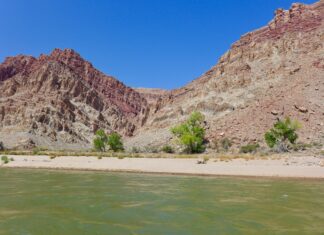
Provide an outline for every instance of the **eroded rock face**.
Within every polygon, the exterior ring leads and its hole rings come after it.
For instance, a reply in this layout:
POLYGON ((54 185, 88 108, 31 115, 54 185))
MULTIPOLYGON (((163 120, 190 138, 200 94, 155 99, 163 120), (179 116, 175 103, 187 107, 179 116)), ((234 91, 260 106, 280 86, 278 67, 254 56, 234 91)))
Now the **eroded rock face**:
POLYGON ((146 100, 139 95, 140 94, 112 77, 105 75, 97 70, 88 62, 83 59, 74 51, 70 49, 62 50, 56 49, 49 55, 42 55, 38 58, 27 56, 8 57, 0 67, 0 121, 1 135, 4 139, 5 145, 13 146, 18 132, 26 139, 31 138, 37 145, 56 146, 68 147, 69 144, 88 146, 93 138, 93 134, 99 127, 109 131, 117 131, 126 136, 131 136, 136 128, 141 125, 143 119, 148 111, 146 100), (4 136, 8 136, 7 142, 4 136))
MULTIPOLYGON (((154 141, 162 141, 158 134, 165 136, 165 142, 169 141, 170 135, 165 134, 170 127, 183 120, 195 109, 205 114, 209 128, 207 132, 209 139, 226 137, 232 138, 239 144, 263 139, 263 133, 272 126, 276 119, 290 116, 301 121, 303 125, 300 136, 302 141, 319 141, 323 142, 324 128, 319 120, 323 120, 324 101, 324 72, 323 68, 324 48, 324 1, 322 0, 312 5, 293 4, 290 10, 277 9, 274 18, 269 24, 262 28, 246 34, 233 44, 229 51, 220 58, 217 64, 202 76, 181 89, 173 90, 159 101, 159 111, 150 116, 144 126, 137 131, 141 135, 150 135, 150 144, 154 144, 154 141), (294 106, 302 107, 312 112, 302 112, 294 106), (276 114, 272 114, 274 109, 276 114)), ((130 140, 130 144, 137 145, 144 141, 142 136, 130 140)))

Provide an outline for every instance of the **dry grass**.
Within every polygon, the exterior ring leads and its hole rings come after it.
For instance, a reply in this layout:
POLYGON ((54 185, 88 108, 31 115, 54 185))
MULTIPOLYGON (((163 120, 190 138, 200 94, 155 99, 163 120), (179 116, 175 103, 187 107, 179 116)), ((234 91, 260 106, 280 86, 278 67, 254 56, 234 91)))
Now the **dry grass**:
POLYGON ((267 154, 267 155, 255 153, 241 154, 242 153, 237 154, 233 153, 232 154, 218 155, 215 156, 215 162, 219 161, 224 162, 228 162, 237 159, 241 159, 246 161, 253 160, 263 160, 276 159, 280 159, 283 157, 279 156, 271 156, 267 154))
POLYGON ((21 155, 32 156, 43 155, 48 156, 52 159, 62 156, 73 156, 77 157, 79 156, 92 157, 96 157, 99 159, 106 157, 115 157, 120 159, 127 158, 166 158, 189 159, 194 159, 198 158, 205 159, 211 159, 215 161, 222 161, 228 162, 237 159, 242 159, 247 161, 251 160, 260 159, 278 159, 282 158, 282 155, 265 153, 249 153, 245 154, 239 153, 220 153, 198 154, 186 154, 164 153, 138 153, 116 152, 106 152, 84 151, 77 151, 61 150, 57 151, 38 148, 33 150, 25 150, 21 151, 17 150, 7 150, 0 152, 0 154, 7 155, 21 155))

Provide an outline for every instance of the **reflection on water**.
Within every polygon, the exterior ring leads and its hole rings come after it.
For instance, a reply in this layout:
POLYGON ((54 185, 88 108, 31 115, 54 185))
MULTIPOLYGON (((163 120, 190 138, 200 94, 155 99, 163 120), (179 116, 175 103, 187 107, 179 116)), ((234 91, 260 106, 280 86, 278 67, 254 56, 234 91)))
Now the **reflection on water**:
POLYGON ((14 169, 0 169, 0 234, 38 235, 65 234, 181 234, 323 234, 324 228, 324 181, 278 180, 260 179, 215 178, 167 176, 109 173, 76 172, 14 169))

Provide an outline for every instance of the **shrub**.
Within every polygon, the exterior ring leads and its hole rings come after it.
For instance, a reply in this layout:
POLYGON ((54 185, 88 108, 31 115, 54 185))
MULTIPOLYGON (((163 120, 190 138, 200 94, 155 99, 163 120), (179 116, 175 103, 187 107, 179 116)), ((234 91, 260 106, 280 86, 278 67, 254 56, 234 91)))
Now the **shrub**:
POLYGON ((313 147, 319 148, 323 147, 323 144, 319 142, 314 142, 312 143, 313 147))
POLYGON ((232 145, 232 141, 231 140, 227 138, 223 138, 223 140, 222 138, 220 142, 222 147, 222 148, 227 151, 228 150, 229 150, 232 145))
POLYGON ((32 151, 33 156, 34 155, 38 155, 39 153, 39 152, 38 148, 34 148, 32 151))
POLYGON ((103 131, 105 130, 100 129, 96 131, 95 135, 95 139, 93 141, 93 145, 95 150, 100 151, 102 152, 106 150, 106 146, 108 138, 107 134, 103 131))
POLYGON ((217 150, 218 152, 219 148, 219 140, 216 138, 215 138, 210 141, 210 145, 209 145, 211 149, 217 150))
POLYGON ((288 144, 294 144, 298 137, 297 133, 296 132, 300 127, 300 125, 298 121, 294 120, 293 121, 288 117, 284 120, 278 120, 270 130, 265 133, 264 137, 267 144, 270 148, 276 148, 276 151, 281 152, 287 152, 288 150, 288 144))
POLYGON ((6 156, 2 156, 1 159, 4 163, 5 164, 9 163, 10 159, 6 156))
POLYGON ((168 145, 164 145, 166 146, 163 146, 161 150, 166 153, 174 153, 174 151, 172 147, 168 145))
POLYGON ((240 151, 240 153, 249 153, 256 152, 256 150, 261 146, 258 144, 247 144, 249 145, 241 146, 240 151))
POLYGON ((34 149, 33 147, 32 154, 35 155, 40 155, 42 151, 46 151, 48 149, 41 147, 35 147, 34 149))
POLYGON ((228 151, 232 145, 232 141, 228 138, 217 139, 217 138, 211 141, 210 147, 213 149, 217 150, 217 152, 222 151, 228 151))
POLYGON ((137 154, 132 154, 131 157, 134 158, 141 158, 141 155, 137 154))
POLYGON ((197 164, 205 164, 209 161, 209 157, 205 156, 201 159, 198 159, 197 162, 197 164))
POLYGON ((204 121, 204 117, 201 113, 197 112, 193 112, 187 121, 182 124, 171 129, 171 132, 178 138, 180 142, 185 148, 185 152, 190 153, 200 153, 204 151, 205 149, 204 143, 205 131, 202 125, 204 121))
POLYGON ((119 151, 123 151, 124 149, 121 137, 120 135, 116 133, 113 133, 108 136, 107 144, 109 145, 110 149, 114 151, 115 152, 119 151))
POLYGON ((300 143, 296 143, 294 144, 293 144, 291 148, 295 151, 303 151, 307 149, 307 148, 311 148, 312 146, 312 144, 300 143))
POLYGON ((54 153, 50 153, 52 154, 49 154, 50 159, 56 159, 54 158, 58 157, 58 155, 54 153))
POLYGON ((147 146, 144 148, 144 152, 149 153, 158 153, 159 151, 159 149, 155 146, 147 146))
POLYGON ((0 141, 0 151, 4 151, 5 150, 3 142, 0 141))
POLYGON ((139 153, 140 151, 140 149, 134 146, 131 148, 131 152, 134 153, 139 153))
POLYGON ((203 159, 206 164, 209 160, 209 157, 208 156, 204 156, 203 159))

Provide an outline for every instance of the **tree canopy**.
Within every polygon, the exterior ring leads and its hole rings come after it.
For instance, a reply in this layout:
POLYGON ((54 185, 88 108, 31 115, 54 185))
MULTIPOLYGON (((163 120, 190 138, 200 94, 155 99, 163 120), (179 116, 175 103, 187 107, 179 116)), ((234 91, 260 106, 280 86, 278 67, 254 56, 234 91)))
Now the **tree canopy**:
POLYGON ((288 143, 294 144, 297 139, 298 139, 298 134, 295 132, 302 127, 301 126, 299 122, 295 120, 291 120, 288 116, 285 120, 278 120, 270 130, 266 132, 264 136, 266 141, 267 145, 271 148, 277 147, 279 151, 287 151, 288 149, 288 143))
POLYGON ((124 149, 121 136, 117 133, 106 134, 104 130, 100 129, 96 131, 94 140, 93 141, 93 145, 96 151, 106 151, 107 146, 112 150, 115 152, 124 150, 124 149))
POLYGON ((171 132, 178 138, 180 142, 185 148, 185 152, 192 153, 200 153, 204 151, 205 149, 204 143, 205 133, 205 129, 203 128, 204 116, 199 112, 193 112, 188 119, 188 120, 181 124, 171 129, 171 132))

